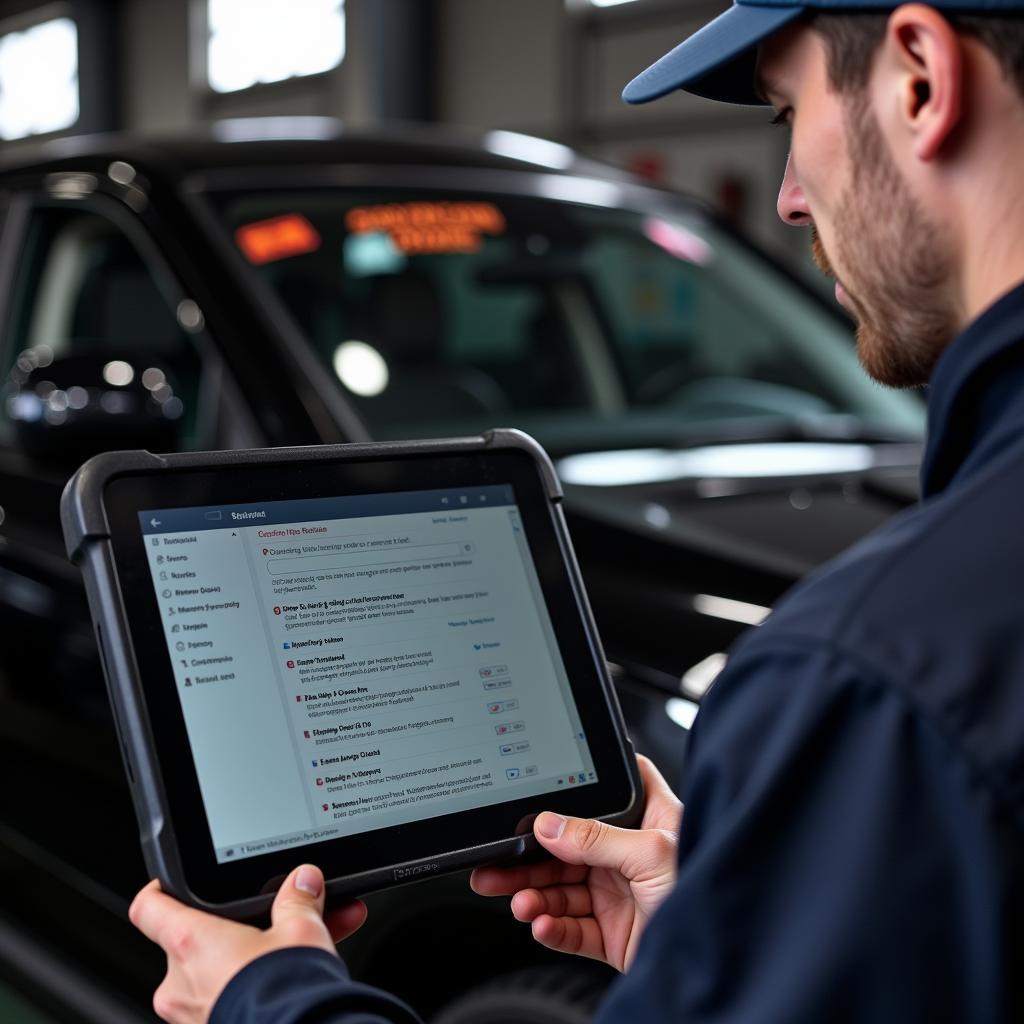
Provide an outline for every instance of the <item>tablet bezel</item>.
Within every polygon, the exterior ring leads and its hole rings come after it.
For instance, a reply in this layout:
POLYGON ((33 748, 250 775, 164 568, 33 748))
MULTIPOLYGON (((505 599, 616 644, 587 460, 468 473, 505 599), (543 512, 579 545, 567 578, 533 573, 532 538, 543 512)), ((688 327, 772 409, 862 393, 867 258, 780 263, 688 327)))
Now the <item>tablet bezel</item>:
POLYGON ((167 818, 176 839, 186 887, 200 901, 211 906, 236 903, 274 890, 280 878, 303 859, 319 863, 329 879, 364 875, 404 863, 440 858, 508 840, 529 831, 533 814, 542 808, 585 817, 610 817, 626 812, 636 799, 611 685, 580 594, 559 511, 548 496, 537 460, 524 450, 508 449, 463 453, 439 452, 274 464, 271 456, 258 465, 176 466, 152 472, 119 474, 109 480, 102 492, 120 591, 152 737, 154 768, 164 788, 167 818), (504 484, 512 485, 527 541, 598 777, 596 783, 279 850, 220 864, 216 860, 148 563, 138 513, 146 510, 504 484))

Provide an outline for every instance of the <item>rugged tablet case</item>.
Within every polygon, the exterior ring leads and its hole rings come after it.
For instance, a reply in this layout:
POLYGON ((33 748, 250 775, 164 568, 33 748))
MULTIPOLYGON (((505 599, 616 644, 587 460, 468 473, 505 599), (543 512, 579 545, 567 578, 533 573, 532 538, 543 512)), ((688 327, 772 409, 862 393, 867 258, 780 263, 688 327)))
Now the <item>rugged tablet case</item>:
MULTIPOLYGON (((143 855, 149 875, 159 879, 164 890, 192 906, 238 920, 255 920, 267 916, 274 893, 216 905, 197 897, 189 888, 169 816, 165 792, 120 588, 104 501, 105 487, 117 477, 183 470, 325 462, 422 455, 432 456, 519 449, 536 462, 550 502, 554 526, 598 671, 635 795, 626 810, 602 819, 627 828, 641 820, 643 805, 642 783, 575 558, 561 506, 563 492, 549 456, 534 439, 517 429, 496 429, 474 437, 403 442, 385 442, 159 455, 144 451, 105 452, 86 461, 69 480, 61 498, 61 520, 68 556, 81 568, 125 768, 139 825, 143 855)), ((365 893, 478 865, 514 859, 540 848, 530 834, 327 880, 327 901, 334 904, 365 893)))

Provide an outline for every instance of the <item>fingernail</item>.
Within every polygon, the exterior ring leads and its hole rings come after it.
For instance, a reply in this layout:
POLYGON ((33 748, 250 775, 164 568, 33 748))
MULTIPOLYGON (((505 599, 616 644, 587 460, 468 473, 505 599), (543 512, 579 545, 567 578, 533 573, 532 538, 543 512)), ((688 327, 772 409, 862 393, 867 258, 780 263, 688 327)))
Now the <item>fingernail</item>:
POLYGON ((294 883, 295 888, 314 897, 318 897, 322 889, 323 881, 321 873, 316 869, 310 866, 304 866, 299 869, 296 875, 294 883))
POLYGON ((551 839, 556 839, 560 837, 564 831, 567 824, 567 819, 552 812, 544 812, 536 818, 535 829, 540 836, 551 839))

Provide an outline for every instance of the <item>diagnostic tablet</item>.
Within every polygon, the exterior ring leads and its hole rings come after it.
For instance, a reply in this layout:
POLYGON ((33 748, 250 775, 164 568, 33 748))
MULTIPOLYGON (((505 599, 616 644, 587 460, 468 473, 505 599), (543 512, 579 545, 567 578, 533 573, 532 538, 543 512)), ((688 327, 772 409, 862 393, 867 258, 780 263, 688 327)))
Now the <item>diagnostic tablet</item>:
POLYGON ((332 900, 473 865, 521 856, 532 849, 531 819, 543 809, 631 824, 643 803, 636 769, 566 532, 555 471, 538 445, 519 431, 496 431, 470 439, 158 456, 145 452, 105 453, 87 462, 66 486, 61 513, 69 554, 82 567, 149 870, 169 892, 196 906, 243 919, 263 914, 283 876, 304 860, 322 866, 332 900))

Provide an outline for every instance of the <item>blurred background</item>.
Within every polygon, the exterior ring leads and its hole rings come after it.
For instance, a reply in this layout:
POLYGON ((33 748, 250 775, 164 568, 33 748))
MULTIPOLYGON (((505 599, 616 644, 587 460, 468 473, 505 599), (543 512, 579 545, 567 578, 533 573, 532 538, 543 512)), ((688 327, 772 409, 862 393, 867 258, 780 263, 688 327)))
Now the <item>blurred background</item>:
POLYGON ((192 129, 224 118, 332 116, 357 129, 397 120, 521 132, 554 140, 636 172, 653 181, 685 189, 719 208, 781 257, 803 265, 807 246, 801 232, 786 231, 774 216, 774 198, 788 148, 784 131, 770 131, 765 110, 719 105, 679 94, 633 109, 619 99, 623 84, 726 5, 672 0, 309 0, 293 3, 253 0, 75 0, 59 3, 6 0, 0 4, 0 135, 8 152, 26 137, 54 138, 97 131, 162 132, 192 129))
MULTIPOLYGON (((678 94, 632 109, 618 98, 624 84, 719 10, 694 0, 0 0, 0 1024, 139 1024, 153 1020, 148 1002, 163 973, 163 957, 126 922, 127 905, 147 876, 80 575, 67 558, 58 515, 60 492, 78 463, 104 449, 187 451, 473 434, 494 426, 525 428, 548 448, 564 486, 566 516, 627 725, 635 745, 681 785, 688 731, 736 636, 762 622, 787 587, 915 500, 925 410, 920 394, 882 391, 859 370, 850 324, 807 259, 808 233, 782 227, 773 209, 788 144, 765 110, 717 105, 678 94)), ((586 1024, 610 979, 608 971, 538 949, 501 903, 474 897, 458 875, 370 896, 370 922, 342 948, 355 976, 400 994, 433 1024, 586 1024)))

